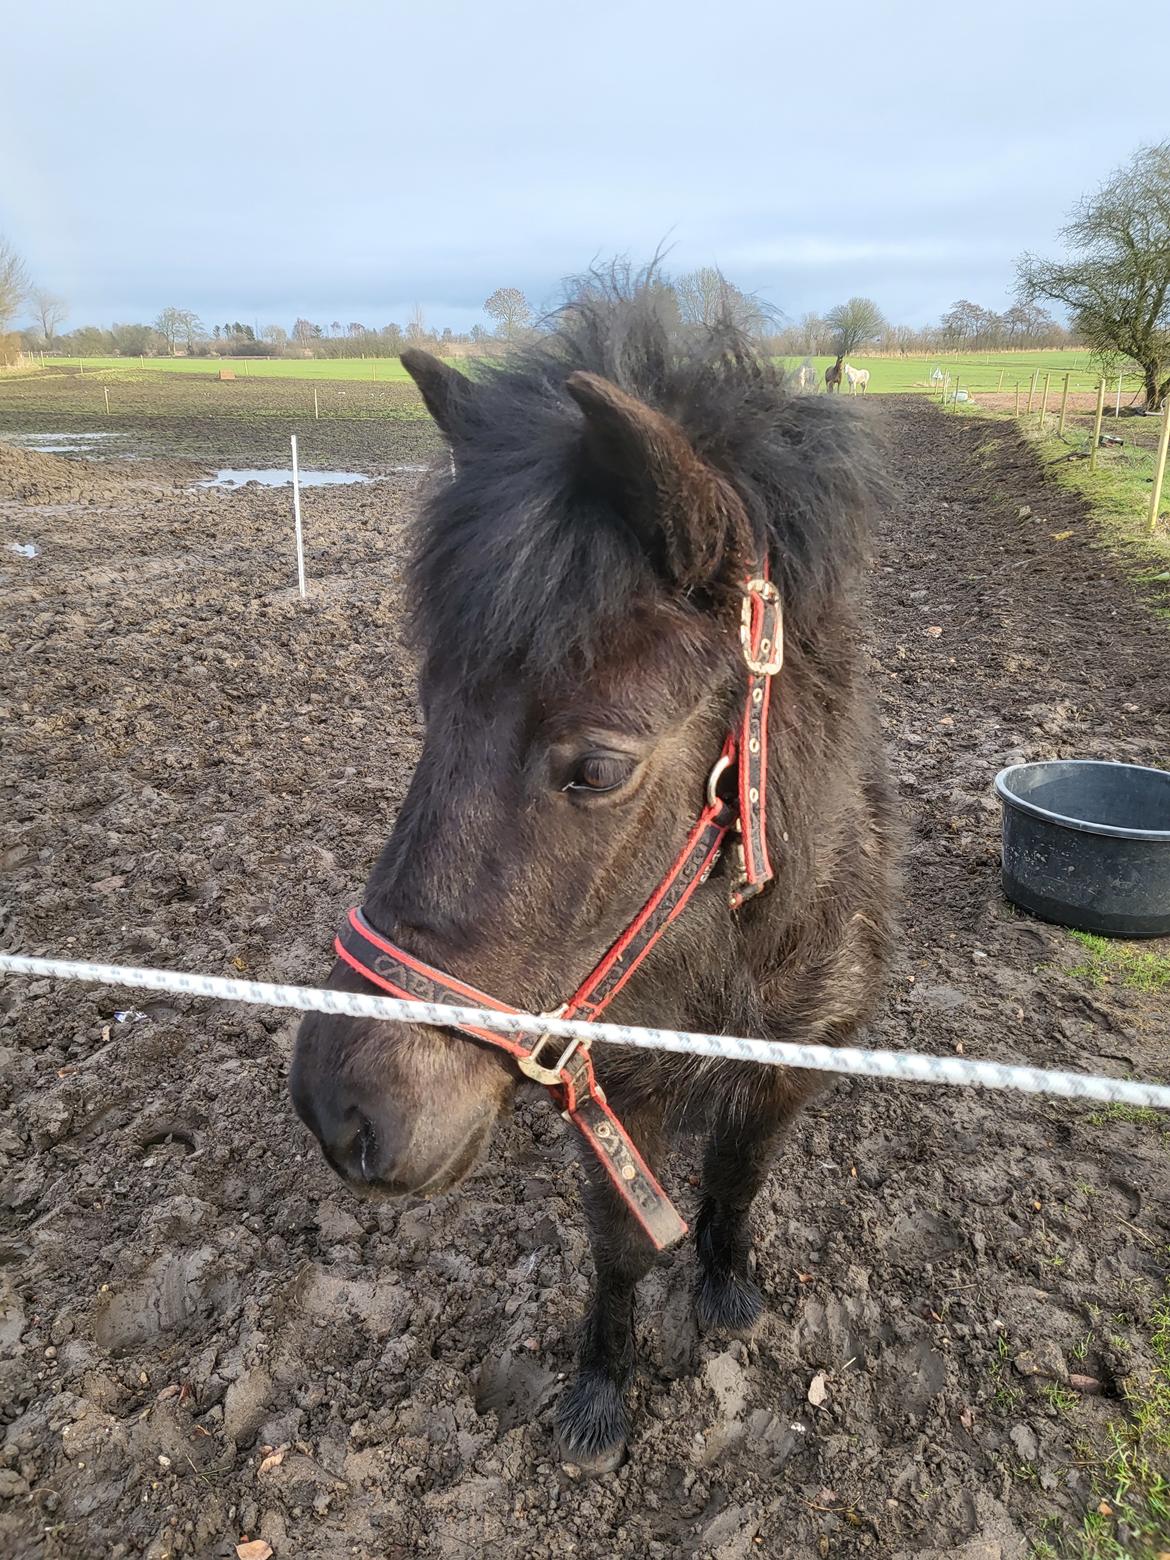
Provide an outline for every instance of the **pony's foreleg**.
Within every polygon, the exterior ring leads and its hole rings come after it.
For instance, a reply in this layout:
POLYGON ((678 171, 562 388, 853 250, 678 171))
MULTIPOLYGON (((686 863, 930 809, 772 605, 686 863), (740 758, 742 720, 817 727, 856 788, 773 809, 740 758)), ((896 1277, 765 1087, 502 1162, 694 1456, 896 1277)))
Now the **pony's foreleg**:
MULTIPOLYGON (((634 1341, 635 1289, 655 1258, 654 1248, 617 1194, 603 1168, 589 1155, 585 1161, 586 1181, 583 1198, 595 1269, 595 1284, 583 1325, 576 1376, 563 1393, 558 1408, 558 1424, 565 1456, 590 1472, 609 1472, 623 1461, 629 1427, 624 1398, 635 1360, 634 1341)), ((661 1122, 623 1112, 624 1122, 652 1170, 661 1152, 661 1122)))
MULTIPOLYGON (((707 1330, 729 1333, 747 1332, 763 1312, 763 1298, 751 1275, 750 1207, 766 1177, 784 1128, 799 1109, 808 1092, 793 1079, 791 1085, 746 1112, 728 1110, 714 1122, 705 1152, 702 1200, 696 1228, 698 1267, 695 1308, 700 1325, 707 1330)), ((746 1074, 742 1085, 748 1089, 755 1080, 746 1074)))

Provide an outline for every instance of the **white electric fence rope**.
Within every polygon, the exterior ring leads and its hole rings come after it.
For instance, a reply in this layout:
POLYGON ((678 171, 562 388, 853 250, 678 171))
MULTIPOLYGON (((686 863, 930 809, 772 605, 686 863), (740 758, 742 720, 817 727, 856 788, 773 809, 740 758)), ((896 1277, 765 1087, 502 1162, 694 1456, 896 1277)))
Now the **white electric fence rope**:
POLYGON ((887 1079, 1015 1091, 1170 1110, 1170 1086, 961 1058, 792 1043, 571 1020, 303 987, 231 979, 162 969, 148 969, 0 953, 0 971, 136 989, 145 989, 277 1008, 448 1028, 463 1025, 504 1033, 540 1034, 748 1062, 887 1079))

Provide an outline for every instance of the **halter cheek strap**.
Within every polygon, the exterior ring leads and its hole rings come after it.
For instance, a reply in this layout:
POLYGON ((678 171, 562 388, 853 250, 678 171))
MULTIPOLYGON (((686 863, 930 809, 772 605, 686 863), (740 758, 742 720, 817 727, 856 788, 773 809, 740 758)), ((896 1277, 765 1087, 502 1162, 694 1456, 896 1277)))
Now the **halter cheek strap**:
POLYGON ((741 648, 748 673, 746 697, 740 731, 739 764, 739 812, 741 885, 731 895, 732 909, 761 892, 774 875, 767 850, 766 827, 768 723, 771 679, 781 671, 784 647, 782 605, 776 585, 769 579, 766 562, 759 573, 744 585, 740 632, 741 648))
MULTIPOLYGON (((763 889, 773 875, 766 846, 767 726, 771 679, 780 669, 783 653, 783 624, 779 593, 768 578, 766 561, 744 585, 740 640, 748 676, 744 713, 709 776, 706 803, 668 872, 632 921, 555 1016, 595 1021, 605 1010, 710 874, 722 852, 729 833, 735 832, 739 872, 728 902, 734 910, 763 889), (737 803, 726 802, 719 793, 719 778, 738 762, 737 803)), ((607 1102, 595 1075, 588 1043, 540 1034, 530 1047, 502 1034, 453 1024, 453 1028, 512 1056, 523 1075, 546 1086, 556 1104, 578 1129, 651 1242, 659 1250, 680 1239, 687 1227, 607 1102)), ((365 979, 395 997, 450 1006, 483 1006, 506 1014, 520 1011, 420 960, 380 935, 360 909, 352 909, 333 945, 338 958, 365 979)))

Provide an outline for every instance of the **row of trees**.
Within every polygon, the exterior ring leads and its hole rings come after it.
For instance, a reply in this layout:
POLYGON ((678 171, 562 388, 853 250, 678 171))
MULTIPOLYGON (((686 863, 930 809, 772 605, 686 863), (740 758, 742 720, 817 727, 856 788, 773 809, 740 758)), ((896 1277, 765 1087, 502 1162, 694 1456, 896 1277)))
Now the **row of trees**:
MULTIPOLYGON (((460 345, 488 350, 496 343, 516 343, 537 333, 537 312, 521 290, 510 286, 496 289, 482 305, 494 328, 477 325, 467 332, 429 328, 418 306, 405 324, 369 325, 360 321, 320 323, 299 316, 290 329, 272 323, 259 330, 238 320, 207 326, 193 310, 170 306, 151 323, 116 323, 108 328, 84 326, 63 335, 58 330, 65 317, 64 303, 48 294, 31 292, 23 275, 20 287, 14 290, 10 314, 23 302, 32 300, 34 322, 20 334, 25 351, 54 350, 66 355, 89 356, 115 355, 134 356, 182 355, 356 357, 398 355, 406 346, 419 345, 443 352, 460 345)), ((724 311, 747 333, 762 339, 778 323, 777 313, 741 290, 714 268, 702 268, 680 277, 668 287, 682 324, 712 324, 724 311)))
POLYGON ((353 322, 343 326, 338 321, 326 326, 298 317, 290 330, 274 323, 257 332, 255 327, 236 320, 207 326, 192 310, 170 307, 162 311, 153 323, 116 323, 108 328, 85 326, 61 335, 39 322, 13 338, 28 352, 50 350, 67 356, 277 356, 332 357, 397 356, 407 345, 419 344, 441 352, 457 342, 489 341, 492 337, 481 327, 459 336, 449 329, 439 332, 428 330, 419 313, 404 327, 394 323, 379 328, 353 322))
POLYGON ((1001 315, 965 299, 957 301, 936 324, 914 327, 889 323, 872 299, 854 298, 823 316, 811 313, 769 337, 770 348, 779 356, 810 356, 856 352, 867 349, 885 354, 927 354, 974 350, 1051 349, 1075 344, 1077 336, 1036 303, 1019 302, 1001 315))
MULTIPOLYGON (((406 346, 421 345, 443 353, 459 345, 489 350, 496 343, 515 343, 536 335, 535 311, 518 288, 500 288, 485 301, 484 310, 495 323, 494 331, 478 325, 465 333, 429 329, 419 309, 405 325, 371 326, 359 321, 318 323, 299 316, 290 329, 272 323, 260 329, 237 320, 207 326, 191 309, 166 307, 152 323, 116 323, 107 329, 88 325, 62 335, 57 328, 65 315, 64 304, 47 293, 32 294, 35 322, 20 334, 25 351, 51 350, 75 356, 296 356, 330 358, 397 356, 406 346)), ((806 314, 795 324, 783 326, 776 311, 732 284, 714 268, 702 268, 664 286, 664 292, 681 325, 710 325, 725 315, 768 350, 780 356, 856 353, 867 349, 890 353, 923 351, 1048 347, 1068 344, 1069 332, 1035 304, 1019 304, 1001 316, 963 299, 956 303, 938 325, 919 329, 889 324, 873 300, 856 296, 824 315, 806 314)))
MULTIPOLYGON (((858 354, 866 349, 901 353, 1056 347, 1074 342, 1086 344, 1109 370, 1124 361, 1136 363, 1143 373, 1148 406, 1159 406, 1170 396, 1170 142, 1140 148, 1130 161, 1076 207, 1062 233, 1068 257, 1059 261, 1024 255, 1019 262, 1017 303, 1000 314, 968 299, 957 300, 936 325, 920 329, 888 323, 874 301, 857 295, 822 315, 807 314, 795 324, 783 323, 776 312, 708 266, 659 283, 664 307, 676 312, 679 326, 708 325, 725 316, 777 355, 858 354), (1061 325, 1040 301, 1060 303, 1069 313, 1069 326, 1061 325)), ((430 330, 417 307, 406 326, 332 322, 328 327, 300 317, 289 332, 274 323, 259 331, 237 320, 205 326, 191 310, 169 307, 151 324, 116 324, 108 330, 87 326, 63 336, 57 333, 66 313, 62 299, 34 287, 21 257, 0 237, 0 363, 14 361, 20 350, 52 347, 78 355, 189 353, 326 356, 397 355, 405 345, 426 345, 441 352, 462 343, 487 349, 492 343, 520 341, 540 328, 533 308, 519 288, 498 288, 483 304, 494 330, 478 326, 466 334, 430 330), (34 322, 19 337, 10 332, 11 321, 28 305, 34 322)))

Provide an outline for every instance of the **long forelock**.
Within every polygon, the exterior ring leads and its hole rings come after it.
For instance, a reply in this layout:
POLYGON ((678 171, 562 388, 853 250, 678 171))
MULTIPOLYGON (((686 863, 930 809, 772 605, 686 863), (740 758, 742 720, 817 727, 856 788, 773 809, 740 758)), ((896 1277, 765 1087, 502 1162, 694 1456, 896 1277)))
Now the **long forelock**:
POLYGON ((866 519, 882 484, 872 440, 852 408, 827 397, 790 395, 781 373, 728 325, 680 331, 665 316, 660 289, 607 285, 588 292, 563 311, 554 330, 538 343, 485 366, 475 388, 474 416, 456 438, 456 478, 438 476, 414 529, 409 575, 416 640, 422 652, 452 655, 469 674, 533 664, 543 672, 592 661, 638 604, 666 593, 629 527, 590 489, 582 469, 580 413, 565 388, 566 378, 579 369, 601 375, 679 422, 700 455, 729 480, 742 500, 759 544, 768 543, 793 632, 813 632, 851 584, 863 551, 866 519))

